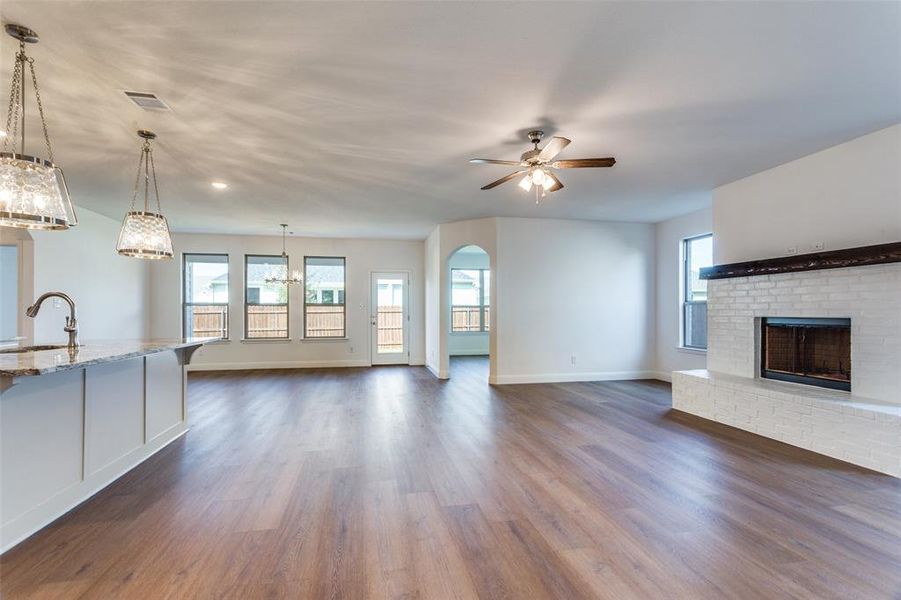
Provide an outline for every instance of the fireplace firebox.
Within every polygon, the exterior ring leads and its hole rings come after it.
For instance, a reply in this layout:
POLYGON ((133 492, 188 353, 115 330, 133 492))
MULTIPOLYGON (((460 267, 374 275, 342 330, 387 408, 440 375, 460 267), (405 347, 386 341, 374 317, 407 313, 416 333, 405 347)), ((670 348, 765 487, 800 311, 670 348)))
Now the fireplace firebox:
POLYGON ((842 318, 763 318, 761 322, 761 377, 847 391, 851 391, 851 320, 842 318))

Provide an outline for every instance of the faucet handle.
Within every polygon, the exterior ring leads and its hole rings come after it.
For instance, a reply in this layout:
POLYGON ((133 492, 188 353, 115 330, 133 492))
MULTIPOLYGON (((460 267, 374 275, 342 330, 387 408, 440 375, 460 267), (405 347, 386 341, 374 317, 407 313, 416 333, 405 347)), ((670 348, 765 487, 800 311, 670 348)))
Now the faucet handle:
POLYGON ((77 323, 75 319, 68 316, 66 316, 65 319, 66 326, 65 327, 66 330, 73 329, 76 327, 77 323))

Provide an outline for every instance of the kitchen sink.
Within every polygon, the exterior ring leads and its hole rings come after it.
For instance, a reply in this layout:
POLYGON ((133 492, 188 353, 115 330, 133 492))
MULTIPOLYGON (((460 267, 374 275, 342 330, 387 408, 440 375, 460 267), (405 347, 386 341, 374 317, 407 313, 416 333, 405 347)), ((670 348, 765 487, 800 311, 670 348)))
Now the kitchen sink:
POLYGON ((67 347, 66 343, 61 345, 44 345, 28 346, 6 349, 0 349, 0 354, 21 353, 38 351, 62 349, 67 347))

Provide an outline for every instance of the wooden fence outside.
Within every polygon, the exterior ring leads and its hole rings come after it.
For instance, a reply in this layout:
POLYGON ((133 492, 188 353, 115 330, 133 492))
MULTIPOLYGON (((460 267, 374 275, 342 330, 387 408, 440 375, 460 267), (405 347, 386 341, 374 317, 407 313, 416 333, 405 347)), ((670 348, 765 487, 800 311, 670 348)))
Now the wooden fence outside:
POLYGON ((379 306, 377 310, 377 349, 379 353, 396 352, 402 352, 404 348, 403 330, 404 326, 403 321, 403 306, 379 306))
MULTIPOLYGON (((478 332, 483 330, 480 327, 480 318, 481 306, 452 306, 451 312, 452 316, 452 332, 478 332)), ((490 324, 490 307, 486 306, 484 309, 484 314, 485 322, 484 331, 488 331, 490 324)))
MULTIPOLYGON (((282 305, 247 305, 247 338, 265 338, 288 337, 288 308, 282 305)), ((343 306, 325 305, 307 305, 306 337, 340 337, 345 335, 344 323, 345 317, 343 306)), ((378 310, 377 327, 377 344, 380 352, 403 351, 403 335, 404 327, 402 306, 379 306, 378 310)), ((187 308, 191 311, 191 335, 197 337, 228 336, 227 306, 219 305, 194 305, 187 308)), ((475 328, 478 332, 478 308, 476 307, 475 328)))
POLYGON ((227 315, 228 307, 221 305, 195 305, 186 307, 190 313, 191 325, 189 335, 193 337, 228 337, 228 330, 227 315))

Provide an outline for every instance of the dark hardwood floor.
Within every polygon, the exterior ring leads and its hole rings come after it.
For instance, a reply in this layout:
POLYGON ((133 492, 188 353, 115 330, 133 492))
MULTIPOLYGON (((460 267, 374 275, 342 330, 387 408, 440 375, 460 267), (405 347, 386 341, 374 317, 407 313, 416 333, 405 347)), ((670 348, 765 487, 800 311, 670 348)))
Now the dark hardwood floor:
POLYGON ((4 555, 0 561, 0 594, 5 598, 366 598, 901 598, 901 481, 670 410, 670 387, 654 381, 488 386, 485 359, 455 359, 450 382, 438 382, 423 368, 393 367, 333 370, 228 372, 191 375, 189 385, 191 432, 60 520, 4 555))

